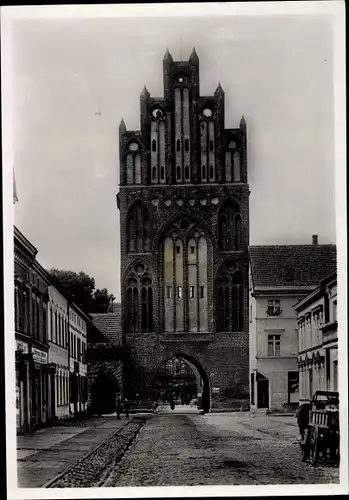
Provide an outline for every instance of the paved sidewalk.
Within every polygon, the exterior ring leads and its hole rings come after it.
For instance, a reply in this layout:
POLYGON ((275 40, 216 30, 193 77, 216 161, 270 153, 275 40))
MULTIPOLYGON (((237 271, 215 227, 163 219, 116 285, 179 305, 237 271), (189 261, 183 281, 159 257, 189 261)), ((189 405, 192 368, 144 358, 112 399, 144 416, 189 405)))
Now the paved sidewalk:
POLYGON ((119 420, 114 416, 105 416, 91 419, 87 419, 78 426, 59 426, 42 429, 30 434, 22 436, 17 436, 17 456, 18 486, 27 488, 44 486, 47 482, 66 470, 76 462, 91 452, 116 430, 121 428, 130 421, 123 418, 119 420))

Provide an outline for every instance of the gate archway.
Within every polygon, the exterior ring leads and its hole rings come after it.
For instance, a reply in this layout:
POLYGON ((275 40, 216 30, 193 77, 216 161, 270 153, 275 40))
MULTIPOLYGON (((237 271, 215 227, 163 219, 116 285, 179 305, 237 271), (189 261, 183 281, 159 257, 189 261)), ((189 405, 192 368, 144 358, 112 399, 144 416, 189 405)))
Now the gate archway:
POLYGON ((93 413, 98 414, 108 414, 116 412, 116 397, 118 392, 120 392, 120 388, 118 382, 115 377, 111 374, 106 372, 101 372, 97 377, 91 388, 91 404, 93 413))
POLYGON ((172 395, 183 404, 189 404, 189 402, 196 398, 198 409, 203 410, 206 414, 210 409, 210 389, 208 377, 202 366, 192 357, 181 353, 176 353, 161 363, 153 380, 154 395, 156 399, 168 399, 172 395))

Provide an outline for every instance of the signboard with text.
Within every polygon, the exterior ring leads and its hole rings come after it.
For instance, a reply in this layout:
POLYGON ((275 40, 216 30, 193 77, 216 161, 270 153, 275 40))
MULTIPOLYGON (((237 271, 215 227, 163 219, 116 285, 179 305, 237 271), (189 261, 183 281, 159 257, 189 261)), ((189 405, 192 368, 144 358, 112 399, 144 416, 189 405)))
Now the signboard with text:
POLYGON ((45 352, 35 348, 32 348, 32 355, 33 361, 42 364, 47 364, 48 360, 47 352, 45 352))
POLYGON ((219 393, 220 392, 220 388, 214 387, 212 389, 212 393, 219 393))

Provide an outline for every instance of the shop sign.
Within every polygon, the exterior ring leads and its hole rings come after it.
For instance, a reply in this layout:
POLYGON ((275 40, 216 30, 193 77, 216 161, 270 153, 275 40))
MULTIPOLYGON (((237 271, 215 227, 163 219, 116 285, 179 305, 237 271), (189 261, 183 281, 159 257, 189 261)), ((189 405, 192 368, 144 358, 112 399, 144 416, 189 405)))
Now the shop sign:
POLYGON ((47 364, 48 360, 47 352, 42 351, 35 348, 32 348, 32 355, 33 361, 42 364, 47 364))
POLYGON ((219 393, 220 392, 220 388, 218 387, 213 387, 212 389, 212 393, 219 393))
POLYGON ((28 354, 28 343, 18 340, 16 342, 16 351, 20 352, 24 354, 28 354))

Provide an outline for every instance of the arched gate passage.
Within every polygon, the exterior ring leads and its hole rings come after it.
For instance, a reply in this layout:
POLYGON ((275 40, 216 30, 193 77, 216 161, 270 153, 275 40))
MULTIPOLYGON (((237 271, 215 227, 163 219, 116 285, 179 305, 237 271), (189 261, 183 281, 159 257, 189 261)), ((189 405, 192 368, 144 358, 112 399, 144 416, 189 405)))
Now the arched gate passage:
POLYGON ((117 394, 120 390, 119 384, 115 377, 111 373, 103 372, 98 375, 91 389, 91 404, 92 410, 94 414, 108 414, 116 412, 116 398, 117 394))
POLYGON ((198 403, 198 409, 202 409, 206 413, 210 411, 210 390, 209 381, 206 373, 202 366, 192 357, 182 353, 177 353, 171 356, 161 363, 153 380, 154 398, 159 398, 162 392, 168 395, 173 394, 181 398, 182 401, 186 402, 192 398, 195 392, 198 403), (173 373, 167 368, 173 362, 180 365, 180 372, 173 373), (186 365, 187 369, 183 366, 186 365))

